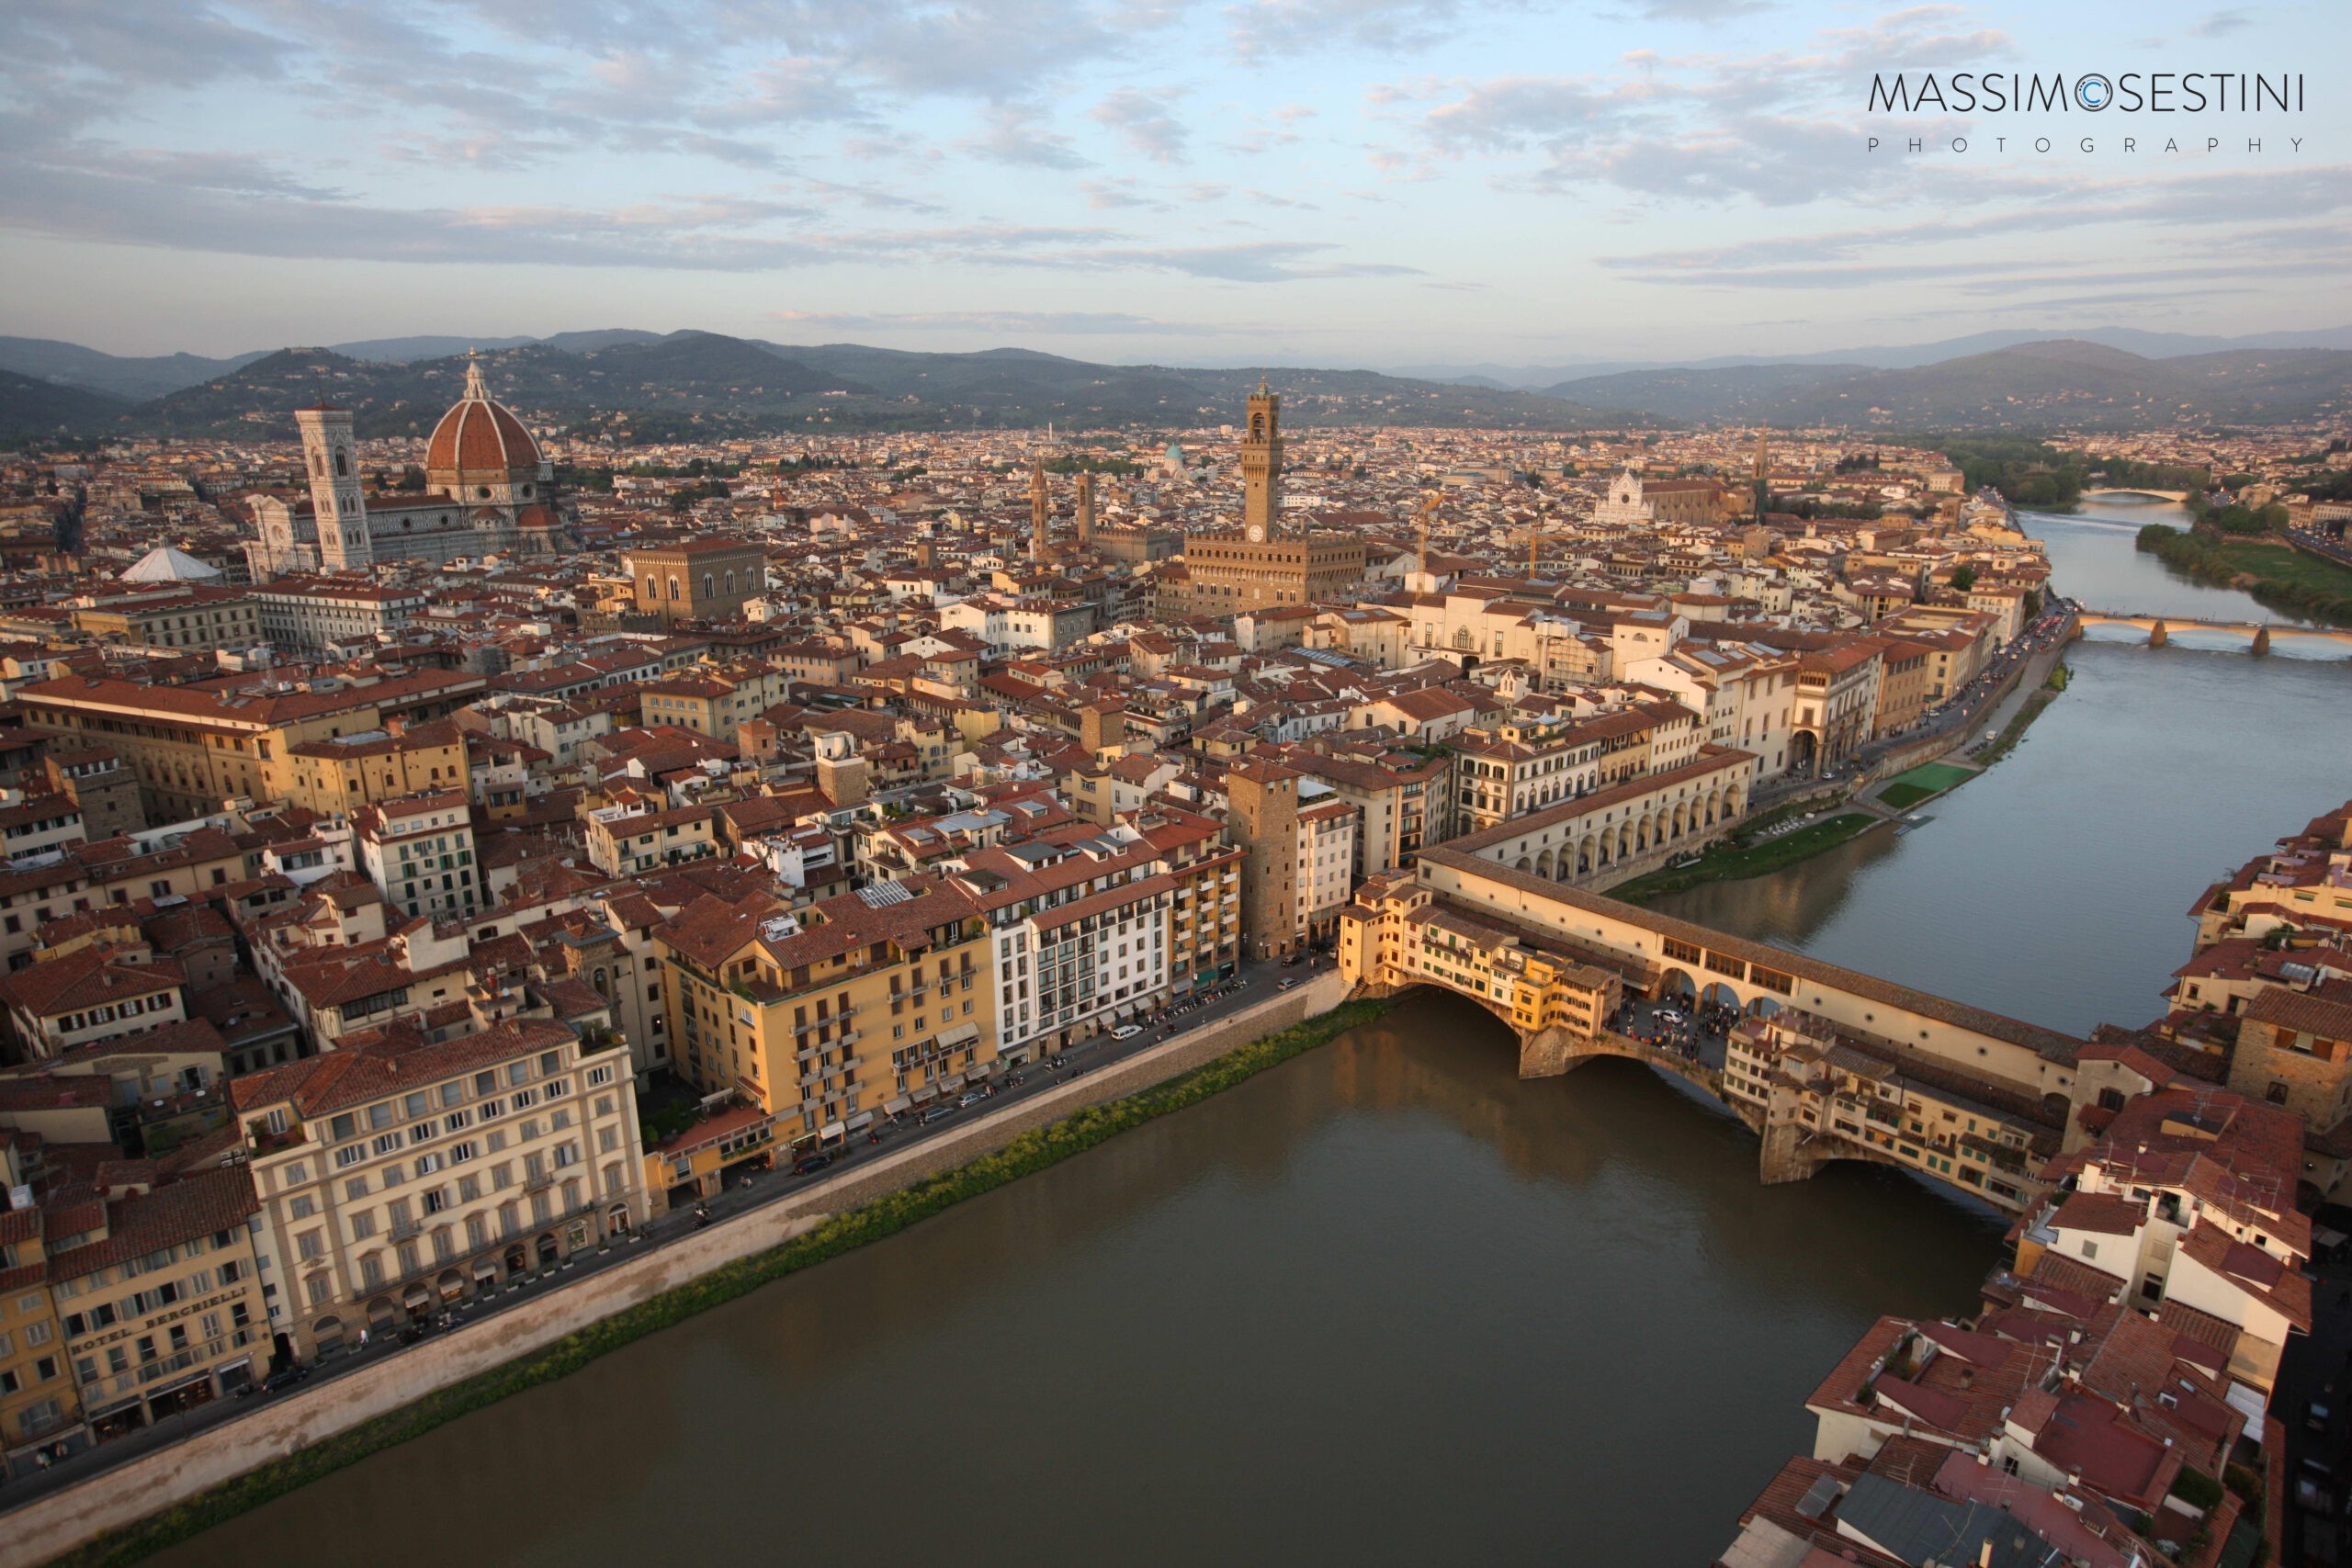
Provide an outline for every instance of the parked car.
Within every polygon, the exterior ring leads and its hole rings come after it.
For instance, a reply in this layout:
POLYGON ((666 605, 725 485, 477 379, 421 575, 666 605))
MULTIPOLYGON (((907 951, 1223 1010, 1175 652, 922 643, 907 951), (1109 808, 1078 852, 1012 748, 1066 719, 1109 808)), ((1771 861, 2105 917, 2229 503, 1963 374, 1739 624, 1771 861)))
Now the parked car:
POLYGON ((979 1091, 973 1091, 964 1094, 957 1102, 958 1108, 967 1108, 980 1104, 984 1097, 979 1091))
POLYGON ((1278 989, 1285 991, 1295 987, 1298 983, 1295 977, 1285 977, 1279 982, 1278 989))
POLYGON ((1140 1026, 1131 1023, 1116 1026, 1111 1032, 1114 1039, 1122 1041, 1130 1039, 1142 1032, 1140 1026))
POLYGON ((264 1394, 274 1394, 290 1389, 308 1380, 311 1374, 311 1367, 297 1363, 271 1374, 260 1386, 264 1394))
POLYGON ((808 1175, 829 1168, 833 1161, 833 1156, 825 1153, 814 1153, 803 1156, 795 1162, 794 1170, 796 1174, 808 1175))
POLYGON ((944 1119, 952 1114, 957 1107, 944 1103, 939 1103, 928 1107, 919 1113, 917 1120, 919 1125, 926 1125, 944 1119))

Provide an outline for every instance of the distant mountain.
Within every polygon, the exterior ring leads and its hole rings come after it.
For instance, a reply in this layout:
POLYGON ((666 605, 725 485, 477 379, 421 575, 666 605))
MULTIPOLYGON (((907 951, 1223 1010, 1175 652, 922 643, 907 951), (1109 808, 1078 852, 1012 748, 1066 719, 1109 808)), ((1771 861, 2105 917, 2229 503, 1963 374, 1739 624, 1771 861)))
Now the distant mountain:
POLYGON ((1672 409, 1676 419, 1750 423, 1771 419, 1791 398, 1825 383, 1872 373, 1860 365, 1756 365, 1716 368, 1660 368, 1582 378, 1544 389, 1546 396, 1654 412, 1672 409))
POLYGON ((133 402, 142 401, 224 375, 263 355, 254 353, 218 360, 185 354, 151 357, 121 357, 62 341, 0 336, 0 368, 21 376, 97 392, 133 402))
POLYGON ((662 334, 631 329, 602 329, 598 330, 562 333, 539 340, 548 345, 569 353, 584 354, 625 344, 658 342, 662 334))
POLYGON ((446 335, 420 335, 345 343, 332 345, 334 352, 355 359, 404 362, 464 354, 470 349, 490 350, 518 346, 540 341, 527 336, 488 338, 446 335))
MULTIPOLYGON (((1927 365, 1886 367, 1849 361, 1618 368, 1565 378, 1538 390, 1490 384, 1490 377, 1444 382, 1366 370, 1285 367, 1264 371, 1282 390, 1292 426, 1423 425, 1565 432, 1716 422, 1891 429, 2140 429, 2175 423, 2253 423, 2341 416, 2352 404, 2352 351, 2328 347, 2237 348, 2156 358, 2092 341, 2063 340, 2008 344, 1927 365)), ((587 428, 637 442, 812 431, 1199 426, 1234 422, 1261 368, 1102 365, 1017 348, 944 355, 844 344, 787 344, 696 331, 661 334, 615 329, 482 347, 484 371, 497 395, 541 426, 587 428)), ((322 397, 352 408, 363 435, 423 435, 462 391, 467 360, 459 352, 403 359, 394 353, 457 339, 393 339, 334 349, 296 348, 234 361, 130 361, 36 340, 0 340, 0 367, 14 354, 53 373, 17 375, 49 393, 13 388, 16 429, 115 429, 188 435, 292 434, 294 408, 322 397), (126 366, 218 367, 228 368, 136 403, 62 381, 62 370, 88 377, 126 366)))
POLYGON ((2166 359, 2240 349, 2328 348, 2352 350, 2352 326, 2229 337, 2154 332, 2120 326, 2065 331, 2013 329, 1991 331, 1923 344, 1839 348, 1780 355, 1725 355, 1686 360, 1593 362, 1569 361, 1556 366, 1433 365, 1392 367, 1391 374, 1446 382, 1487 382, 1510 388, 1539 389, 1631 371, 1699 369, 1771 365, 1826 365, 1893 369, 1916 367, 2032 343, 2073 340, 2120 349, 2151 359, 2166 359))
POLYGON ((2244 349, 2156 359, 2092 342, 2064 340, 2012 345, 1929 365, 1900 368, 1791 365, 1645 372, 1574 379, 1546 389, 1551 395, 1589 403, 1635 409, 1675 421, 1727 420, 1789 426, 1830 425, 1889 428, 2037 429, 2143 429, 2174 423, 2263 423, 2337 416, 2352 406, 2352 352, 2324 348, 2244 349))
POLYGON ((113 427, 132 404, 125 400, 0 369, 0 443, 28 436, 99 434, 113 427))
MULTIPOLYGON (((1259 370, 1103 366, 1013 348, 967 354, 909 353, 849 344, 786 345, 692 331, 661 336, 616 333, 609 345, 569 353, 549 339, 482 353, 484 375, 496 394, 537 423, 592 426, 641 440, 763 433, 820 426, 828 430, 1142 425, 1179 427, 1235 420, 1259 370)), ((138 408, 131 424, 174 434, 292 434, 294 408, 322 397, 352 409, 362 435, 423 434, 463 389, 464 355, 406 361, 363 359, 328 349, 286 349, 138 408)), ((1272 373, 1286 395, 1285 415, 1294 425, 1409 423, 1572 431, 1657 423, 1645 415, 1609 413, 1532 393, 1429 384, 1364 371, 1285 369, 1272 373)))

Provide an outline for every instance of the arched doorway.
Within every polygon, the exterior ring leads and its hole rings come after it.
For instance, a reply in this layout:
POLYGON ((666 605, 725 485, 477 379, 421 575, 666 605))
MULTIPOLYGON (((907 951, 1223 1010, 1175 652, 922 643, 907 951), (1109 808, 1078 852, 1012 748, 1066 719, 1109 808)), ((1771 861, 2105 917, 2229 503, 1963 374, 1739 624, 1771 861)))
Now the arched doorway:
POLYGON ((341 1352, 345 1347, 344 1326, 340 1319, 333 1314, 320 1318, 311 1326, 314 1354, 322 1357, 341 1352))
POLYGON ((536 1248, 538 1266, 543 1269, 555 1266, 560 1260, 560 1249, 556 1237, 551 1234, 542 1234, 537 1240, 536 1248))

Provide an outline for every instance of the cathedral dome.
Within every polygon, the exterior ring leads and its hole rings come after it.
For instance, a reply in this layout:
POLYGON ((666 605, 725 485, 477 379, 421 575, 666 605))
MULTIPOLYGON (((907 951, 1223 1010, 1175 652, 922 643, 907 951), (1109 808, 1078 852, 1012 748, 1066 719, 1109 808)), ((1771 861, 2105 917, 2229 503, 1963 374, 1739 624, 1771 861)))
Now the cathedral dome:
POLYGON ((493 484, 537 479, 542 458, 535 440, 514 412, 488 396, 478 365, 469 365, 465 396, 442 417, 428 443, 425 464, 430 481, 447 486, 493 484))

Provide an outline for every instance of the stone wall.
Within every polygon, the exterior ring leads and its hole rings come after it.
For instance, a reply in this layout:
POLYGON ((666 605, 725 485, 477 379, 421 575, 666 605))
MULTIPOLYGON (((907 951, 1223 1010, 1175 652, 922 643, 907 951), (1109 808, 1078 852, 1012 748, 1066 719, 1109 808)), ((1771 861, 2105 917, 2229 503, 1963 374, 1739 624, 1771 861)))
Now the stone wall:
POLYGON ((1258 1003, 1109 1066, 1096 1068, 993 1112, 977 1110, 952 1129, 802 1191, 644 1250, 640 1255, 311 1387, 257 1403, 249 1413, 0 1515, 0 1568, 28 1568, 269 1461, 522 1356, 729 1262, 766 1250, 813 1228, 831 1213, 853 1207, 1001 1149, 1019 1134, 1073 1112, 1164 1082, 1248 1043, 1329 1010, 1345 999, 1345 984, 1336 971, 1324 971, 1258 1003))

